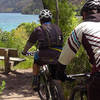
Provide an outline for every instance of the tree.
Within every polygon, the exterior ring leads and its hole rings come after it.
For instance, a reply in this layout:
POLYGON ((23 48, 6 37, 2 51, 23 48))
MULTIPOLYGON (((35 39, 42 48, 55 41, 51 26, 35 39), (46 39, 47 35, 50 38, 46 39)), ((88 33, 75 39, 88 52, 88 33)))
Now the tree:
MULTIPOLYGON (((67 1, 69 0, 56 0, 56 2, 53 1, 55 0, 42 0, 44 1, 44 5, 46 8, 47 6, 49 10, 50 9, 54 16, 53 17, 53 22, 54 24, 57 20, 57 18, 59 16, 59 25, 63 33, 64 41, 66 41, 66 40, 71 33, 72 31, 75 27, 76 26, 79 24, 78 18, 76 16, 76 11, 77 7, 73 6, 72 4, 67 1), (58 12, 59 14, 56 14, 57 10, 57 9, 59 9, 58 12), (59 8, 57 8, 57 2, 59 7, 59 8), (59 15, 57 17, 56 16, 56 15, 59 15)), ((69 66, 70 66, 72 67, 68 67, 70 71, 68 72, 73 71, 74 71, 80 68, 81 70, 83 66, 83 70, 84 69, 86 69, 84 66, 88 66, 87 69, 88 71, 89 67, 89 65, 86 54, 85 55, 84 49, 80 49, 79 53, 77 55, 73 61, 69 66), (78 67, 77 65, 78 63, 78 67)))
POLYGON ((67 1, 69 0, 42 0, 43 2, 44 8, 48 8, 53 14, 53 23, 57 23, 58 25, 58 22, 61 29, 63 32, 63 33, 67 33, 67 36, 77 24, 77 18, 75 17, 76 11, 75 13, 75 8, 72 4, 67 1))
POLYGON ((59 25, 59 11, 58 0, 54 0, 56 1, 56 24, 59 25))

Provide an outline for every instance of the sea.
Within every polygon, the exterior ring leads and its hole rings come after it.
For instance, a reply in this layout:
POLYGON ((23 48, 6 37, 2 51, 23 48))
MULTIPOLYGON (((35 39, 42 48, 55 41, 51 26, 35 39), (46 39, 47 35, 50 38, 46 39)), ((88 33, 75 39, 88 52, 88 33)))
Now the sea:
POLYGON ((18 13, 0 13, 0 29, 2 29, 2 31, 6 31, 10 32, 12 29, 16 29, 21 23, 30 23, 34 22, 38 24, 39 22, 39 20, 38 15, 29 15, 18 13))

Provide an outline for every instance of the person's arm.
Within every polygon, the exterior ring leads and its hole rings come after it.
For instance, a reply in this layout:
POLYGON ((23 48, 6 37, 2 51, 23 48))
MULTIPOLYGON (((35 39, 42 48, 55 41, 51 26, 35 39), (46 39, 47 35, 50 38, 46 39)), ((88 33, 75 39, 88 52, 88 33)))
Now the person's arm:
POLYGON ((26 54, 29 49, 33 46, 33 43, 32 43, 28 41, 27 42, 24 48, 23 53, 24 54, 26 54))
POLYGON ((26 54, 29 49, 37 42, 37 30, 34 30, 30 36, 27 42, 26 43, 26 44, 23 51, 22 50, 22 54, 26 54))
POLYGON ((72 34, 71 34, 66 42, 65 46, 64 46, 62 51, 58 60, 59 62, 60 63, 64 65, 68 65, 70 62, 72 60, 79 49, 81 44, 82 38, 82 29, 81 25, 80 25, 76 27, 75 30, 72 31, 72 34))

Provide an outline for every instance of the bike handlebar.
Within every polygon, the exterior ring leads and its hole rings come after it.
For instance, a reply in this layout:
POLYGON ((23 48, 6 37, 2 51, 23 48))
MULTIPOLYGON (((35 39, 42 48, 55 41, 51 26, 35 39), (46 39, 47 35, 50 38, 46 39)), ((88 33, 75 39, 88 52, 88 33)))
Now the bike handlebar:
POLYGON ((78 74, 72 74, 66 75, 66 81, 68 81, 72 82, 76 80, 77 80, 77 78, 81 77, 85 77, 90 78, 91 74, 90 73, 86 74, 88 73, 82 73, 78 74))
POLYGON ((26 56, 34 56, 35 52, 28 52, 27 51, 26 56))
POLYGON ((39 52, 37 51, 32 51, 34 52, 29 52, 23 53, 22 51, 22 54, 26 56, 34 56, 36 52, 39 52))
POLYGON ((78 74, 72 74, 66 76, 71 78, 72 77, 90 77, 91 76, 89 72, 88 74, 86 73, 82 73, 78 74))

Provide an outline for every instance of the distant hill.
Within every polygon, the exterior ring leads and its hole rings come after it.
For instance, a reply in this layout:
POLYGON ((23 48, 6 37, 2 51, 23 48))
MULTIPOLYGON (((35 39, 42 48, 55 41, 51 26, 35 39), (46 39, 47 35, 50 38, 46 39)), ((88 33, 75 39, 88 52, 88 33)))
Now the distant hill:
MULTIPOLYGON (((17 13, 15 12, 21 13, 30 14, 35 13, 35 14, 39 13, 40 10, 43 9, 42 0, 0 0, 0 13, 3 13, 1 12, 6 13, 6 12, 13 13, 17 13)), ((84 0, 69 0, 67 1, 72 2, 72 4, 80 6, 81 1, 86 1, 84 0)))
POLYGON ((0 0, 0 13, 3 12, 3 13, 10 12, 11 13, 16 12, 20 12, 25 13, 23 12, 27 13, 32 13, 32 10, 36 10, 37 11, 43 8, 43 6, 41 0, 0 0), (29 12, 28 11, 29 9, 29 12))

